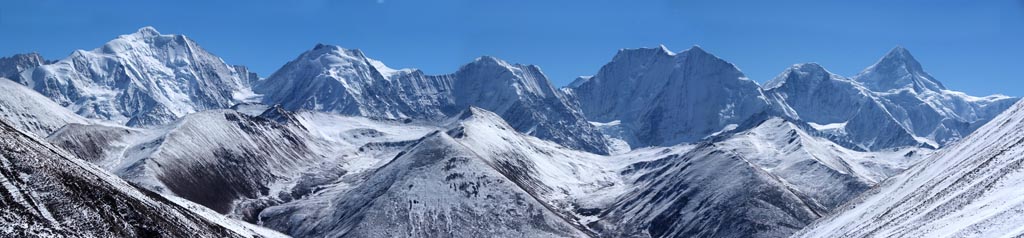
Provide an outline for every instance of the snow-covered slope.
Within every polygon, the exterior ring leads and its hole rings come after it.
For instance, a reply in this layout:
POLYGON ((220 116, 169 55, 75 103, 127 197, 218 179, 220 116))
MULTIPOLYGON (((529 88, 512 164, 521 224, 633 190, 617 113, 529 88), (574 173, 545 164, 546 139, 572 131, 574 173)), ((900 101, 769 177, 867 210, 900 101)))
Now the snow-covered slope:
MULTIPOLYGON (((320 176, 338 172, 339 165, 353 163, 372 163, 348 157, 362 150, 361 146, 377 142, 394 142, 416 139, 432 130, 420 126, 403 124, 396 122, 375 122, 368 119, 344 117, 312 112, 290 113, 278 107, 271 107, 257 117, 233 110, 214 110, 191 114, 167 126, 150 129, 141 129, 116 126, 71 124, 54 133, 47 140, 128 180, 155 191, 188 199, 222 213, 226 213, 251 221, 262 208, 307 193, 292 191, 307 189, 300 184, 310 176, 320 176)), ((344 168, 351 171, 358 165, 344 168)))
POLYGON ((743 156, 746 160, 783 180, 800 193, 805 194, 829 210, 837 207, 883 180, 904 170, 924 156, 930 154, 932 150, 913 146, 869 152, 855 151, 839 145, 827 139, 815 136, 811 126, 804 126, 782 118, 773 117, 758 123, 755 127, 717 138, 715 144, 722 150, 726 150, 743 156))
POLYGON ((344 236, 365 237, 392 237, 397 236, 420 237, 585 237, 582 233, 534 199, 529 192, 525 191, 489 165, 483 158, 464 147, 443 132, 438 131, 421 139, 392 161, 374 172, 356 188, 329 198, 332 209, 311 209, 299 206, 272 207, 263 214, 263 222, 268 226, 285 230, 294 236, 309 237, 340 237, 344 236))
POLYGON ((187 208, 170 201, 157 194, 139 189, 89 163, 73 157, 33 136, 19 131, 5 122, 0 123, 0 196, 0 236, 7 237, 152 237, 157 236, 180 237, 260 237, 256 231, 240 226, 225 226, 229 219, 213 214, 200 215, 187 208))
POLYGON ((834 208, 884 179, 904 169, 931 151, 915 147, 874 152, 860 152, 845 148, 829 140, 811 135, 811 126, 772 117, 724 133, 703 144, 641 149, 620 155, 604 156, 570 150, 552 143, 519 134, 491 112, 473 108, 452 126, 449 132, 457 141, 484 158, 497 169, 567 219, 587 227, 589 232, 603 236, 641 235, 670 236, 702 234, 712 236, 760 236, 773 237, 792 233, 827 211, 834 208), (692 189, 688 191, 665 187, 665 183, 677 183, 692 189), (709 196, 702 205, 684 204, 701 196, 709 196), (679 175, 670 166, 692 166, 679 175), (728 186, 732 183, 764 185, 760 187, 728 186), (705 206, 697 212, 670 209, 694 208, 705 206), (695 224, 732 224, 729 228, 695 224), (666 197, 687 197, 681 200, 663 199, 666 197), (721 194, 731 194, 737 197, 722 197, 721 194))
POLYGON ((599 211, 601 219, 589 226, 609 237, 637 236, 645 237, 785 237, 818 218, 824 209, 819 205, 790 188, 776 177, 753 165, 740 154, 720 149, 716 145, 706 144, 682 153, 671 153, 660 154, 658 159, 632 165, 630 169, 623 171, 635 188, 606 210, 599 211))
POLYGON ((87 124, 88 120, 55 103, 44 96, 33 90, 15 82, 4 78, 0 78, 0 113, 0 118, 21 130, 33 133, 40 137, 44 137, 56 130, 67 124, 72 123, 87 124))
POLYGON ((697 46, 679 53, 673 53, 663 48, 623 49, 593 77, 580 79, 571 90, 578 98, 584 113, 590 120, 604 123, 617 120, 634 135, 629 143, 634 147, 674 145, 683 142, 695 142, 722 130, 731 124, 739 124, 755 114, 767 110, 769 104, 757 83, 748 79, 733 65, 706 52, 697 46))
POLYGON ((317 45, 257 84, 255 90, 263 95, 264 103, 269 105, 278 104, 289 110, 305 109, 382 119, 410 119, 434 121, 456 115, 469 106, 475 106, 498 112, 518 130, 574 148, 605 154, 609 153, 608 142, 584 118, 576 103, 565 96, 551 84, 538 67, 530 65, 511 64, 496 58, 484 56, 462 67, 453 74, 432 76, 415 69, 390 69, 381 62, 366 57, 361 51, 326 45, 317 45))
POLYGON ((798 233, 796 237, 1016 237, 1024 235, 1024 198, 1019 193, 1024 190, 1024 173, 1021 169, 1024 162, 1024 103, 1017 103, 963 140, 938 152, 905 172, 890 179, 847 204, 834 214, 817 222, 798 233))
POLYGON ((846 78, 831 73, 814 63, 794 65, 765 85, 766 93, 780 105, 789 106, 788 114, 807 122, 833 127, 832 134, 850 141, 863 149, 873 150, 920 144, 925 144, 935 147, 943 146, 960 139, 1010 106, 1019 99, 998 95, 980 98, 949 90, 925 72, 920 65, 905 48, 897 47, 876 63, 852 78, 846 78))
POLYGON ((270 185, 282 178, 293 177, 305 168, 327 161, 327 143, 311 137, 305 129, 295 123, 279 123, 260 117, 254 117, 230 110, 213 110, 188 115, 168 126, 149 130, 97 125, 70 125, 54 133, 48 140, 54 144, 66 148, 74 153, 150 190, 175 195, 206 206, 222 213, 231 212, 236 201, 243 198, 256 198, 268 195, 270 185))
POLYGON ((110 120, 129 125, 154 125, 166 123, 186 114, 207 109, 226 108, 253 96, 248 83, 248 73, 241 74, 233 67, 201 48, 191 39, 182 35, 163 35, 151 27, 144 27, 134 33, 121 36, 92 51, 78 50, 62 60, 21 71, 20 81, 60 104, 85 117, 110 120))
POLYGON ((784 186, 785 182, 739 157, 721 157, 721 153, 732 153, 725 149, 706 154, 694 151, 712 147, 686 145, 666 148, 637 150, 626 154, 611 156, 603 156, 575 151, 517 133, 493 113, 472 108, 448 132, 459 142, 483 158, 496 169, 567 219, 585 228, 591 234, 607 237, 635 236, 674 237, 688 235, 766 237, 789 234, 817 217, 822 208, 801 199, 803 195, 784 186), (696 153, 687 160, 682 154, 696 153), (688 202, 701 200, 701 205, 688 202), (733 182, 745 186, 732 186, 733 182), (727 224, 721 227, 710 224, 727 224))

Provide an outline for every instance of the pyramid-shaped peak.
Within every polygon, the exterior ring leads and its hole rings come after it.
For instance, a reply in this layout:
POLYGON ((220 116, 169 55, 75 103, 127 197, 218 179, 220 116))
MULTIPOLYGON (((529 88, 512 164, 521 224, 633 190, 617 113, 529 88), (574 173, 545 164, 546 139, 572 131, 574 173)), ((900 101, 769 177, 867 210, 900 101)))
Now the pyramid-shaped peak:
POLYGON ((909 50, 901 46, 897 46, 889 51, 882 59, 881 62, 892 61, 896 61, 900 63, 906 63, 914 64, 919 66, 919 64, 916 60, 911 54, 909 50))
POLYGON ((877 62, 870 66, 853 78, 853 79, 862 83, 870 89, 877 91, 886 91, 910 87, 918 91, 926 90, 937 91, 945 89, 943 85, 924 71, 922 66, 911 54, 907 49, 901 46, 897 46, 891 50, 877 62))
POLYGON ((532 65, 526 65, 515 63, 510 63, 497 57, 484 55, 476 58, 471 62, 462 66, 460 70, 472 69, 481 68, 489 68, 493 67, 502 68, 513 71, 522 70, 533 70, 539 72, 539 67, 532 65))
POLYGON ((711 54, 698 45, 693 45, 685 52, 688 52, 702 54, 711 54))

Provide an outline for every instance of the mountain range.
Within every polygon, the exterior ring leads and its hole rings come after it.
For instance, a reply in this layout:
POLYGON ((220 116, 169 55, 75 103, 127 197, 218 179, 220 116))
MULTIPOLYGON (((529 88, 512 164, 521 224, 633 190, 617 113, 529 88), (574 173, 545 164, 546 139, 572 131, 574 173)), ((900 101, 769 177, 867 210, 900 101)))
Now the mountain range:
POLYGON ((0 118, 4 124, 3 204, 7 222, 0 234, 64 235, 93 230, 81 236, 141 236, 158 231, 171 236, 282 236, 267 228, 295 237, 657 237, 920 236, 924 234, 1016 234, 1013 221, 1021 216, 1012 193, 1017 180, 1013 161, 1015 122, 1021 120, 1017 98, 999 95, 976 97, 948 89, 927 73, 909 51, 899 46, 852 78, 836 75, 816 63, 796 64, 762 85, 746 77, 736 66, 696 46, 676 53, 663 47, 621 50, 592 76, 581 77, 564 88, 555 87, 538 66, 512 63, 484 55, 448 74, 428 75, 417 69, 393 69, 355 49, 318 44, 264 78, 211 54, 187 36, 162 34, 147 26, 91 51, 77 50, 65 59, 50 61, 30 52, 0 59, 0 118), (66 200, 88 212, 55 218, 48 214, 70 214, 66 200), (102 178, 82 185, 72 178, 102 178), (114 213, 101 213, 111 206, 127 206, 114 213), (61 191, 40 196, 40 188, 61 191), (100 202, 82 196, 112 197, 100 202), (18 176, 42 170, 43 176, 18 176))

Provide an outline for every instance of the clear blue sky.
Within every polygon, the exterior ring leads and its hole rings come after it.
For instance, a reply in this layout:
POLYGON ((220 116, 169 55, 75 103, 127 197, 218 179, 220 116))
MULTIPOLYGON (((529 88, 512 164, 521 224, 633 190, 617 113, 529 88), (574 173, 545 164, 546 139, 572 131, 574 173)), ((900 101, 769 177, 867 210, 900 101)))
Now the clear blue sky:
POLYGON ((32 0, 28 1, 5 1, 0 8, 0 55, 35 51, 50 59, 63 58, 76 49, 92 49, 115 37, 151 24, 163 33, 186 34, 229 63, 248 65, 264 77, 317 43, 337 44, 347 48, 357 48, 395 68, 414 67, 433 74, 450 73, 479 55, 492 55, 508 61, 539 65, 558 86, 565 85, 579 75, 592 75, 621 48, 655 47, 662 43, 676 52, 697 44, 740 67, 750 78, 763 83, 793 63, 818 62, 838 74, 850 76, 868 66, 897 44, 908 48, 932 75, 951 88, 977 95, 997 93, 1024 97, 1024 7, 1024 0, 966 1, 565 1, 467 1, 367 0, 331 1, 71 1, 32 0))

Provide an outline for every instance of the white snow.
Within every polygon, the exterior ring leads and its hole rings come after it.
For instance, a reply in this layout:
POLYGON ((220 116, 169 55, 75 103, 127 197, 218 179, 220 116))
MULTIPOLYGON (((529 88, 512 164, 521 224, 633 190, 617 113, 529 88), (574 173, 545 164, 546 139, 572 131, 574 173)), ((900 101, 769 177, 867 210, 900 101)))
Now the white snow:
POLYGON ((1024 199, 1019 195, 1024 188, 1024 173, 1019 169, 1024 155, 1024 103, 1018 103, 963 140, 937 153, 903 173, 892 178, 848 204, 831 216, 821 220, 798 233, 796 237, 864 236, 881 237, 1006 237, 1024 235, 1020 225, 1024 220, 1024 199))

